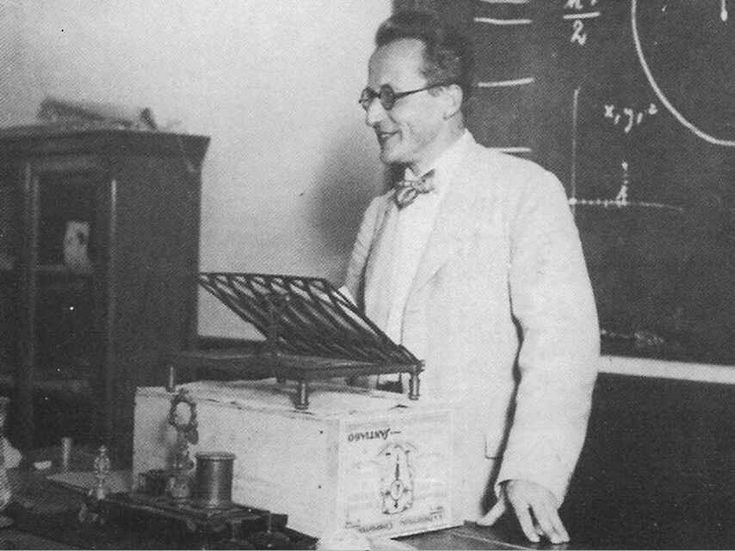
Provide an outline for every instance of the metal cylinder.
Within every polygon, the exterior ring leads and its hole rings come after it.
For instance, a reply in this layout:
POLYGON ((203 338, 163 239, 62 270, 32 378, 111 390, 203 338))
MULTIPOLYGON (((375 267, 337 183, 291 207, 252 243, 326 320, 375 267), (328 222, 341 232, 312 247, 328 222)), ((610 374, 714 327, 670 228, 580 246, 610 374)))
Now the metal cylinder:
POLYGON ((226 508, 232 506, 232 489, 234 453, 221 452, 196 452, 196 468, 194 497, 196 505, 206 508, 226 508))
POLYGON ((72 444, 73 442, 71 437, 61 437, 61 453, 60 470, 65 472, 69 470, 72 450, 72 444))

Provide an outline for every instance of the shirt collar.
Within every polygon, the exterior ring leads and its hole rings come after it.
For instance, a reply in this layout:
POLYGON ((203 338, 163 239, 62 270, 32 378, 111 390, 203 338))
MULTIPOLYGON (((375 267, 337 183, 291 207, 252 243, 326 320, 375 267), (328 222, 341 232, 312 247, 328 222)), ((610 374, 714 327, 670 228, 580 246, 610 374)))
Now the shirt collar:
MULTIPOLYGON (((423 173, 425 174, 434 169, 434 176, 433 181, 437 190, 441 191, 446 188, 446 183, 450 181, 461 161, 467 148, 473 140, 469 131, 465 129, 460 137, 442 153, 428 169, 423 173)), ((404 179, 409 180, 415 180, 421 177, 416 176, 410 168, 406 167, 404 174, 404 179)))

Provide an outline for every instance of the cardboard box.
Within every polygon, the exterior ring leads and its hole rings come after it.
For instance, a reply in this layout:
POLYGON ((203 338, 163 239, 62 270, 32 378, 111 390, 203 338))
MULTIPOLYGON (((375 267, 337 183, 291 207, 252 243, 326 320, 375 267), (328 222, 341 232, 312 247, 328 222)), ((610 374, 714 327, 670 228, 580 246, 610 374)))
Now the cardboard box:
MULTIPOLYGON (((360 389, 325 383, 312 385, 309 410, 301 411, 294 409, 295 385, 264 381, 200 381, 184 385, 197 403, 200 442, 190 448, 192 458, 197 451, 228 451, 235 454, 232 497, 237 503, 289 514, 289 527, 315 537, 346 528, 353 528, 369 536, 397 536, 434 530, 462 524, 453 514, 458 508, 452 482, 452 415, 450 409, 435 403, 409 400, 398 394, 360 389)), ((135 476, 142 471, 170 467, 176 431, 167 422, 172 395, 161 388, 139 388, 136 395, 133 470, 135 476)))

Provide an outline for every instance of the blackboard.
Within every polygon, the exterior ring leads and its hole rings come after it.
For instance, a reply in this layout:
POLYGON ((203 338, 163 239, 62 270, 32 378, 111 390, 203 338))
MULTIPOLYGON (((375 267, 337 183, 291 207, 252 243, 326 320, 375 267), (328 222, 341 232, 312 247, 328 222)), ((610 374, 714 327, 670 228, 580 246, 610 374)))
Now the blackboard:
POLYGON ((471 35, 476 51, 477 82, 468 112, 468 125, 480 143, 535 160, 556 174, 564 183, 582 240, 599 311, 604 352, 619 355, 735 365, 735 0, 429 0, 395 2, 395 8, 433 9, 471 35))

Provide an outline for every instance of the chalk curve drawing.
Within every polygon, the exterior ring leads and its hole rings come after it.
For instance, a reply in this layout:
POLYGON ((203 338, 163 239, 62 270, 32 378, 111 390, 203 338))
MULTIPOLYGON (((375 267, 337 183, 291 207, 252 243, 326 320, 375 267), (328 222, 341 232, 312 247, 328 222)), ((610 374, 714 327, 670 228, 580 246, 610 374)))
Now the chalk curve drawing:
POLYGON ((684 116, 673 104, 656 81, 644 54, 638 28, 638 21, 637 8, 638 0, 631 0, 631 23, 633 39, 638 59, 650 85, 660 101, 666 108, 677 120, 681 124, 697 136, 711 144, 728 147, 735 147, 735 139, 728 139, 715 136, 703 130, 684 116))

